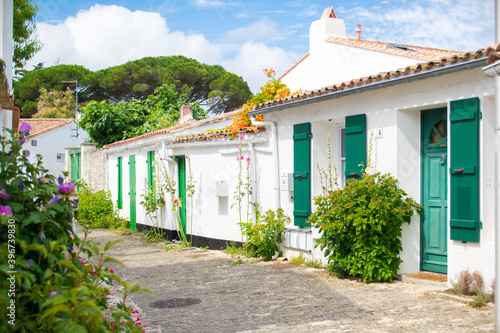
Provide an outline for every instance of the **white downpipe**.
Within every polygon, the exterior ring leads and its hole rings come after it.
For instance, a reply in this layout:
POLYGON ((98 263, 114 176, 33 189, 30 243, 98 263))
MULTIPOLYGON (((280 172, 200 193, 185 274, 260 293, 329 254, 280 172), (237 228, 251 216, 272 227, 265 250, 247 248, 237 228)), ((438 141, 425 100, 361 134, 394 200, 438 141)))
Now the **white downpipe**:
POLYGON ((263 121, 257 122, 254 117, 251 118, 253 126, 261 126, 270 127, 272 136, 271 142, 273 158, 273 167, 274 179, 273 184, 274 198, 274 209, 276 210, 281 207, 280 190, 280 183, 279 164, 278 145, 277 132, 277 128, 275 123, 270 121, 263 121))
MULTIPOLYGON (((251 162, 249 166, 251 168, 250 172, 252 188, 251 202, 256 203, 257 197, 257 185, 256 178, 257 180, 256 170, 257 172, 256 154, 255 150, 254 143, 249 143, 250 154, 251 162)), ((254 207, 252 207, 251 214, 252 220, 255 225, 256 222, 256 215, 254 207)))

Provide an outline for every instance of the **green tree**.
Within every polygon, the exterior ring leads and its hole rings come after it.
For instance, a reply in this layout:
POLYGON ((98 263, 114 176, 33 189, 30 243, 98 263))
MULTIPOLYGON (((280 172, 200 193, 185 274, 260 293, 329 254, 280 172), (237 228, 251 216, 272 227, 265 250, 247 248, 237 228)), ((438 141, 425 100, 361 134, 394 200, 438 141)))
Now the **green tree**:
MULTIPOLYGON (((20 80, 14 82, 14 96, 15 100, 14 104, 21 109, 21 117, 26 118, 32 117, 37 111, 37 107, 40 95, 40 92, 42 88, 48 91, 55 90, 60 91, 64 91, 69 88, 75 90, 75 83, 64 83, 61 81, 73 81, 78 80, 80 85, 84 87, 87 86, 92 78, 92 72, 83 66, 75 65, 59 65, 35 70, 27 72, 20 80)), ((89 95, 86 90, 78 92, 79 102, 84 102, 89 100, 89 95)))
POLYGON ((112 67, 96 72, 89 87, 89 94, 96 100, 107 100, 111 102, 129 101, 133 99, 145 99, 154 92, 156 88, 164 84, 173 84, 178 94, 185 94, 189 102, 198 102, 202 105, 207 105, 207 111, 215 114, 230 111, 240 106, 247 100, 253 96, 246 82, 240 77, 225 70, 222 66, 202 64, 195 60, 182 56, 165 56, 163 57, 148 57, 128 62, 122 65, 112 67))
POLYGON ((68 88, 64 91, 52 90, 48 91, 42 87, 38 103, 37 112, 33 116, 33 118, 71 118, 75 119, 76 111, 76 100, 74 94, 72 90, 68 88))
POLYGON ((175 90, 175 86, 166 84, 157 88, 153 95, 148 96, 145 100, 132 99, 131 101, 125 101, 112 104, 105 101, 98 102, 93 100, 81 109, 81 117, 78 123, 88 134, 94 142, 98 143, 99 147, 124 139, 137 136, 174 125, 179 120, 179 110, 182 105, 190 105, 193 109, 193 118, 198 119, 205 117, 206 113, 197 102, 189 102, 184 94, 179 95, 175 90))
POLYGON ((14 43, 13 58, 14 64, 16 68, 22 68, 26 62, 30 59, 42 48, 42 44, 37 38, 35 19, 36 14, 38 11, 38 6, 34 4, 32 0, 13 0, 13 37, 14 43))

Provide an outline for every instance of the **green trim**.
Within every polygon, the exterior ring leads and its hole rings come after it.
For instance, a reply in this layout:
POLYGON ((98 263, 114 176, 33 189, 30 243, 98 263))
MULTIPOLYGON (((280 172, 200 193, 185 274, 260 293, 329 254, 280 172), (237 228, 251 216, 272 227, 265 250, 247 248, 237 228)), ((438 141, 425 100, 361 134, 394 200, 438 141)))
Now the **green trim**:
POLYGON ((122 156, 118 157, 117 166, 118 179, 117 198, 117 208, 122 210, 123 206, 123 195, 122 190, 123 192, 122 175, 123 172, 122 167, 122 156))
POLYGON ((311 123, 302 123, 293 125, 294 155, 293 154, 294 171, 293 175, 294 179, 294 209, 293 213, 294 217, 294 225, 301 227, 309 227, 308 219, 311 214, 311 136, 311 123))

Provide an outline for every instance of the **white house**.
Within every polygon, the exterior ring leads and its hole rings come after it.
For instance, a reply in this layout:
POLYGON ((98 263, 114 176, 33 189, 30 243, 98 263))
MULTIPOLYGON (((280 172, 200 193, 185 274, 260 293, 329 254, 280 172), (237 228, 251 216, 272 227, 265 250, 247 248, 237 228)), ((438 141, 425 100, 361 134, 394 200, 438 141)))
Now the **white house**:
POLYGON ((48 169, 49 173, 56 176, 61 175, 65 169, 65 160, 66 148, 71 147, 75 149, 79 149, 81 143, 84 143, 88 138, 88 134, 81 129, 77 129, 77 125, 73 119, 30 118, 19 120, 30 124, 32 128, 26 142, 23 147, 24 150, 29 151, 29 160, 34 164, 37 160, 37 154, 42 157, 44 167, 48 169))
MULTIPOLYGON (((252 200, 260 205, 261 210, 282 208, 293 220, 286 230, 283 249, 286 256, 301 254, 313 259, 323 259, 323 255, 314 245, 319 233, 308 226, 307 217, 314 211, 313 198, 322 193, 316 163, 325 166, 327 162, 327 136, 331 134, 332 156, 342 178, 356 177, 360 172, 360 162, 365 165, 370 144, 373 171, 393 174, 399 181, 398 185, 424 207, 422 217, 415 214, 410 225, 404 226, 401 274, 429 271, 445 273, 452 279, 463 269, 480 270, 487 285, 494 278, 495 180, 494 147, 494 83, 481 71, 487 60, 482 49, 473 53, 439 51, 436 57, 418 63, 408 57, 394 54, 389 50, 376 51, 332 41, 318 25, 337 31, 340 24, 329 9, 326 16, 311 26, 311 41, 321 31, 321 37, 308 56, 283 76, 283 81, 290 86, 310 90, 300 94, 258 105, 251 115, 264 114, 265 121, 254 123, 262 129, 258 133, 244 132, 240 138, 232 140, 208 130, 219 129, 231 123, 231 114, 195 122, 185 122, 171 128, 104 146, 108 156, 108 186, 123 215, 131 218, 132 225, 142 229, 151 225, 151 221, 138 203, 150 180, 152 156, 162 157, 162 165, 175 166, 177 171, 173 176, 185 210, 186 232, 194 236, 195 245, 209 245, 217 249, 227 241, 242 241, 238 223, 240 219, 234 194, 241 179, 245 180, 248 164, 253 189, 252 200), (191 173, 195 192, 192 198, 186 195, 186 180, 191 173), (315 47, 322 52, 332 52, 328 59, 306 60, 315 57, 315 47), (326 68, 333 64, 339 68, 351 68, 351 72, 328 72, 326 68), (251 159, 240 167, 241 153, 251 159), (309 73, 316 73, 317 84, 309 73)), ((162 211, 161 227, 175 235, 175 228, 168 207, 162 211)), ((404 52, 435 52, 427 49, 405 46, 415 51, 398 50, 404 52)), ((242 220, 246 220, 246 203, 244 203, 242 220)))
POLYGON ((2 20, 0 26, 0 58, 2 62, 0 73, 0 128, 3 132, 4 127, 5 128, 13 129, 13 117, 12 88, 13 54, 13 1, 11 0, 0 1, 0 16, 2 20))

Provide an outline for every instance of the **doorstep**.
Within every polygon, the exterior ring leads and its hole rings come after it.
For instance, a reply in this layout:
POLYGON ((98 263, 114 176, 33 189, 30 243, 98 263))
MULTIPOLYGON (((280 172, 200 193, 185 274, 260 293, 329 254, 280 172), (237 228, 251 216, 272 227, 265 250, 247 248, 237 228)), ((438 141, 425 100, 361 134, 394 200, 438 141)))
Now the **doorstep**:
POLYGON ((443 274, 427 272, 418 272, 420 273, 400 275, 402 281, 414 283, 429 286, 438 288, 447 289, 448 288, 447 279, 447 275, 443 274))

